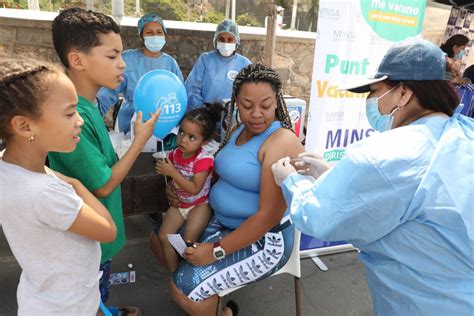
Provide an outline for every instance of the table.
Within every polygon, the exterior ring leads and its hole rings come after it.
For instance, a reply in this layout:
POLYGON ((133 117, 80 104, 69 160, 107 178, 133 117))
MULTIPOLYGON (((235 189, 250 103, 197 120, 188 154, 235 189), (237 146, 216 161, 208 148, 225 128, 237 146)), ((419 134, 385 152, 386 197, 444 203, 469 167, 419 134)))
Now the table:
POLYGON ((150 213, 167 210, 169 205, 165 195, 165 185, 164 176, 155 174, 155 161, 151 153, 141 153, 132 167, 129 173, 121 184, 122 190, 122 196, 123 212, 124 216, 134 215, 146 213, 150 213))

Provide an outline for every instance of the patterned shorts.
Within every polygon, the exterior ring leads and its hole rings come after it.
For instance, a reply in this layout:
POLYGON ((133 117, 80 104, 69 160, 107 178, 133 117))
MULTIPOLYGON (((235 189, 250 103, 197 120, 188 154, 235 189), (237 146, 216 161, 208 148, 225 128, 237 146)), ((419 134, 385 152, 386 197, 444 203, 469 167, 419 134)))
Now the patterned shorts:
MULTIPOLYGON (((224 290, 261 280, 269 276, 277 271, 285 265, 291 254, 294 240, 294 229, 293 225, 283 225, 283 223, 290 219, 286 218, 281 222, 282 230, 273 229, 257 241, 251 245, 227 256, 223 260, 217 261, 212 264, 204 266, 195 266, 183 260, 173 276, 173 281, 180 290, 191 299, 195 301, 201 301, 224 290)), ((201 237, 201 242, 214 242, 227 235, 233 230, 222 226, 214 216, 201 237)))
POLYGON ((101 294, 101 298, 102 302, 106 303, 108 301, 109 295, 109 283, 111 272, 111 258, 100 265, 100 269, 103 273, 100 280, 99 285, 100 292, 101 294))

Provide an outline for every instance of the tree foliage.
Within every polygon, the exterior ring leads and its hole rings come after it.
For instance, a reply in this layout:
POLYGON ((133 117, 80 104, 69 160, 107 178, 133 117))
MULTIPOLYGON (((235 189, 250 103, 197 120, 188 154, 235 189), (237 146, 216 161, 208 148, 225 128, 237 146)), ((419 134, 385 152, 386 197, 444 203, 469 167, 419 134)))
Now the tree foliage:
MULTIPOLYGON (((192 0, 124 0, 124 12, 126 16, 136 16, 136 1, 140 1, 141 14, 153 12, 158 14, 167 20, 188 21, 214 23, 220 23, 225 17, 224 13, 225 9, 222 1, 212 0, 204 1, 192 0)), ((289 13, 291 15, 294 0, 248 0, 246 1, 237 1, 237 13, 236 22, 238 25, 251 26, 263 26, 269 3, 282 6, 286 9, 285 14, 285 18, 289 13)), ((319 0, 298 0, 298 14, 297 18, 305 20, 306 27, 310 30, 314 27, 317 19, 319 0), (301 8, 305 8, 302 13, 301 8)), ((58 11, 65 8, 72 7, 80 7, 85 9, 85 5, 86 0, 39 0, 40 9, 44 11, 58 11)), ((106 14, 111 14, 111 0, 94 0, 94 10, 100 11, 106 14)), ((28 9, 28 0, 3 0, 3 6, 11 8, 28 9)))
POLYGON ((225 19, 225 14, 214 10, 214 11, 209 12, 205 15, 202 18, 202 22, 211 23, 219 23, 223 20, 225 19))
POLYGON ((145 0, 142 5, 144 13, 151 13, 151 12, 159 14, 163 19, 170 20, 176 20, 178 21, 187 20, 187 11, 186 6, 184 0, 145 0))
POLYGON ((249 26, 262 26, 263 24, 264 23, 259 23, 255 17, 247 12, 236 17, 236 22, 238 25, 249 26))

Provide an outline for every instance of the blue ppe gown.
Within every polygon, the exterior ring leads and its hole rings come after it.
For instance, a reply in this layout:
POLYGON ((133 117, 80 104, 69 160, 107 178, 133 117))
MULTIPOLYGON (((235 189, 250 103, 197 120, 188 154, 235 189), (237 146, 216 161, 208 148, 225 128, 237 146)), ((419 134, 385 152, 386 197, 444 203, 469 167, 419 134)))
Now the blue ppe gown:
POLYGON ((142 76, 148 72, 153 70, 160 69, 169 71, 177 75, 180 80, 184 82, 183 76, 175 59, 169 55, 162 52, 158 58, 151 58, 144 55, 140 49, 131 49, 123 52, 122 57, 127 65, 125 71, 124 80, 119 87, 114 90, 106 88, 101 88, 97 95, 99 103, 99 108, 102 116, 119 100, 119 94, 123 93, 124 101, 121 106, 118 116, 119 130, 125 133, 130 132, 130 122, 135 111, 133 103, 133 94, 137 83, 142 76))
POLYGON ((295 226, 304 233, 327 241, 346 240, 361 250, 360 259, 366 267, 366 277, 373 299, 376 315, 472 315, 474 308, 474 120, 461 115, 456 115, 451 118, 436 116, 422 118, 409 125, 375 135, 354 145, 336 166, 325 173, 314 184, 299 174, 291 174, 283 181, 282 188, 295 226))
POLYGON ((202 107, 205 102, 221 102, 224 100, 230 100, 232 93, 232 87, 235 76, 245 67, 252 63, 249 59, 237 53, 229 57, 223 57, 216 51, 212 51, 201 54, 189 75, 186 81, 186 87, 188 99, 187 110, 202 107))

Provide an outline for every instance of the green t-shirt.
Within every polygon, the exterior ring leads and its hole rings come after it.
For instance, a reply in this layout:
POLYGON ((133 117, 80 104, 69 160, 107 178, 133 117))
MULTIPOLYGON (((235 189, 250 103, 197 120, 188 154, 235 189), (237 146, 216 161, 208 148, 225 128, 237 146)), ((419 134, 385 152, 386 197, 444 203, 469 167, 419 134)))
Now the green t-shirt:
MULTIPOLYGON (((118 160, 109 137, 107 130, 97 107, 91 103, 84 97, 78 96, 79 101, 77 105, 77 110, 84 122, 80 136, 80 141, 74 151, 70 153, 62 153, 52 152, 48 155, 50 166, 52 169, 71 177, 78 179, 91 192, 105 185, 112 175, 112 167, 118 160)), ((99 199, 109 211, 117 227, 117 236, 116 240, 110 243, 101 243, 102 256, 101 261, 102 263, 110 259, 123 248, 126 241, 122 208, 121 189, 120 184, 107 197, 99 199)))

